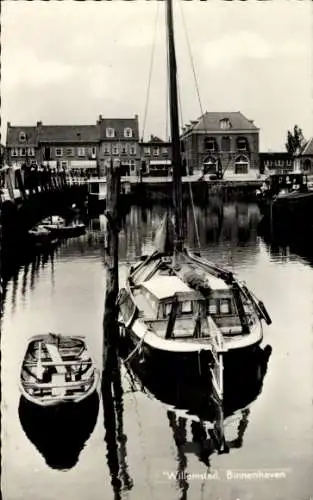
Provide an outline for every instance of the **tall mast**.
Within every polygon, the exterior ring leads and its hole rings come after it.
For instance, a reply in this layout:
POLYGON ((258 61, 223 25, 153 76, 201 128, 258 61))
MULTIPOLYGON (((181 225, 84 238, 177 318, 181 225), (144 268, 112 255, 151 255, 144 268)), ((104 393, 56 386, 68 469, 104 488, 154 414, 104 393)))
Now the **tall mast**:
POLYGON ((167 32, 168 38, 169 90, 170 113, 172 148, 173 183, 174 193, 175 235, 176 240, 175 245, 175 249, 179 251, 182 250, 183 244, 183 231, 182 208, 182 183, 181 179, 182 169, 182 164, 180 147, 179 126, 178 106, 177 87, 177 72, 175 48, 174 36, 173 17, 172 0, 167 0, 167 32))

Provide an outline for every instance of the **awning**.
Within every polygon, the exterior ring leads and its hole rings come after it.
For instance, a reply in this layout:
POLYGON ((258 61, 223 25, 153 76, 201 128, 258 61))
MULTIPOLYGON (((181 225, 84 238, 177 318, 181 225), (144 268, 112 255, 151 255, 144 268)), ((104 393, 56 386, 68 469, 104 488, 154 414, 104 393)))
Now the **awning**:
POLYGON ((96 160, 70 160, 72 161, 68 161, 68 168, 74 169, 78 169, 80 168, 84 169, 93 168, 93 169, 97 168, 97 164, 96 160))
POLYGON ((150 163, 150 165, 170 165, 172 164, 171 160, 151 160, 150 163))

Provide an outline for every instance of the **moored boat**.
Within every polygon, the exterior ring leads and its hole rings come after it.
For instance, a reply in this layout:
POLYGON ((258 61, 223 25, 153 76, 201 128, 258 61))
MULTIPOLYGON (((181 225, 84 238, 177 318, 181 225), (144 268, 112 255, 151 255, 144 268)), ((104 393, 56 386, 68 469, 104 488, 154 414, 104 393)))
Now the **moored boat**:
POLYGON ((125 288, 121 290, 119 298, 120 320, 124 333, 132 339, 134 346, 134 352, 140 352, 144 357, 148 357, 162 369, 171 372, 178 370, 181 374, 186 373, 188 377, 203 375, 212 381, 212 387, 219 397, 223 392, 223 358, 235 354, 246 354, 255 349, 263 339, 263 320, 270 325, 271 320, 262 302, 255 298, 251 291, 230 272, 188 251, 184 244, 184 235, 182 189, 182 162, 179 130, 176 67, 173 26, 172 0, 167 0, 167 15, 171 122, 173 179, 174 226, 166 215, 156 239, 156 250, 131 268, 127 277, 125 288))
POLYGON ((45 245, 48 244, 53 243, 57 241, 57 238, 53 235, 51 231, 42 225, 38 224, 28 231, 28 234, 31 241, 32 242, 37 246, 45 245))
POLYGON ((54 236, 63 237, 71 237, 77 236, 85 233, 86 225, 82 223, 74 222, 67 224, 65 220, 61 217, 55 215, 45 219, 41 222, 41 226, 45 229, 50 231, 54 236))
POLYGON ((84 337, 70 337, 58 334, 35 335, 29 340, 21 368, 20 377, 20 390, 25 399, 37 405, 44 406, 51 406, 63 403, 73 402, 77 403, 87 398, 96 390, 99 379, 99 373, 89 352, 84 337))

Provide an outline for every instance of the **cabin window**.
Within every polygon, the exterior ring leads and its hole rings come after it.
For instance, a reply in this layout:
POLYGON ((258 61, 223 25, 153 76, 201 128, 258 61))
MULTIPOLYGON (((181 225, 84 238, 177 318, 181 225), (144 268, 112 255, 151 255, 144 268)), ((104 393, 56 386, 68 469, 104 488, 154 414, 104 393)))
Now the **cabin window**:
POLYGON ((184 313, 191 313, 192 311, 192 302, 190 301, 184 301, 186 302, 182 302, 181 307, 181 312, 184 313))
POLYGON ((171 303, 166 303, 168 304, 164 304, 163 312, 164 316, 164 317, 168 317, 170 315, 171 311, 172 305, 171 303))
POLYGON ((216 300, 211 299, 210 301, 209 299, 209 314, 217 314, 217 305, 216 300))
POLYGON ((228 299, 221 299, 220 302, 220 313, 223 314, 230 314, 230 300, 228 299))

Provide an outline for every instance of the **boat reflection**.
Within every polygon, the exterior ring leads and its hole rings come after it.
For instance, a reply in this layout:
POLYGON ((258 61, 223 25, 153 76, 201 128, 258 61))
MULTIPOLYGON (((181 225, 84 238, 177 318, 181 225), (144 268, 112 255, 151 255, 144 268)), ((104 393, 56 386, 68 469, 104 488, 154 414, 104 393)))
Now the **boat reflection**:
POLYGON ((52 407, 40 407, 27 401, 24 397, 20 397, 19 412, 19 416, 21 425, 27 437, 34 445, 44 458, 48 466, 53 469, 66 470, 73 468, 76 464, 80 454, 92 432, 96 424, 99 408, 99 395, 95 391, 90 397, 79 403, 74 403, 62 404, 52 407))
MULTIPOLYGON (((189 383, 178 376, 174 380, 162 378, 162 369, 157 373, 152 373, 150 367, 145 365, 145 360, 134 357, 125 365, 127 376, 131 390, 141 391, 155 398, 166 406, 169 425, 173 433, 173 438, 177 448, 177 480, 183 493, 186 487, 186 478, 184 472, 187 466, 187 453, 193 453, 208 467, 210 467, 210 459, 213 454, 229 453, 232 449, 242 448, 244 435, 249 421, 250 406, 261 392, 272 348, 268 345, 262 349, 259 345, 252 355, 249 364, 232 371, 224 371, 224 396, 222 405, 216 403, 206 386, 205 382, 189 383)), ((129 352, 128 346, 124 344, 121 348, 121 357, 125 359, 129 352)))
POLYGON ((124 431, 123 416, 124 411, 123 400, 123 389, 121 384, 120 361, 114 351, 107 360, 112 368, 108 377, 108 371, 103 373, 101 390, 102 396, 104 419, 105 439, 107 450, 107 462, 111 477, 111 483, 113 490, 115 500, 120 500, 122 497, 122 492, 131 490, 133 486, 133 481, 128 472, 127 455, 126 445, 127 441, 127 437, 124 431))

